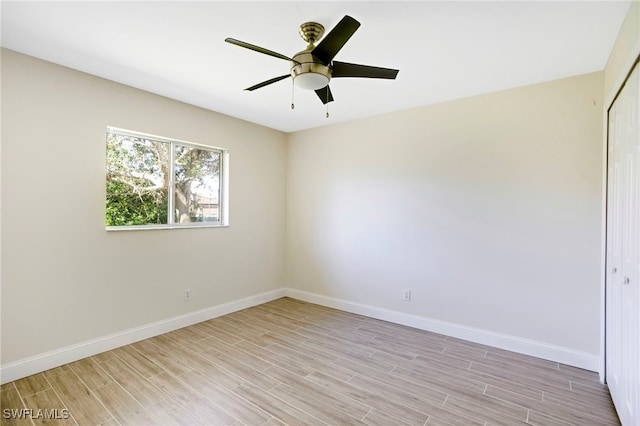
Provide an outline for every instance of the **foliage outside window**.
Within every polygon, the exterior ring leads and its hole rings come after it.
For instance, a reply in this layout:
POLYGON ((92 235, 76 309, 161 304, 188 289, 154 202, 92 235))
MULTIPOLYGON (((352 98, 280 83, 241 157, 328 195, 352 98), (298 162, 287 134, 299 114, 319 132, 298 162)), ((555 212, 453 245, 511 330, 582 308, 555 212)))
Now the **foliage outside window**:
POLYGON ((108 127, 106 142, 106 226, 111 229, 126 227, 152 227, 213 226, 225 224, 225 197, 223 181, 226 154, 225 150, 157 137, 108 127))

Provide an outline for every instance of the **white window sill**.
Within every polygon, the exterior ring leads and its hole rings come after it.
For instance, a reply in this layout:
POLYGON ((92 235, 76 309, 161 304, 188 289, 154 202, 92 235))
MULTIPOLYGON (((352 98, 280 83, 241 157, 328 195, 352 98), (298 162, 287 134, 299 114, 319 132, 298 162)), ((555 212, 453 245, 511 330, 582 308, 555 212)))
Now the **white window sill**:
POLYGON ((114 231, 137 231, 160 230, 190 229, 199 228, 225 228, 230 226, 227 224, 185 224, 181 225, 146 225, 124 226, 108 226, 104 229, 109 232, 114 231))

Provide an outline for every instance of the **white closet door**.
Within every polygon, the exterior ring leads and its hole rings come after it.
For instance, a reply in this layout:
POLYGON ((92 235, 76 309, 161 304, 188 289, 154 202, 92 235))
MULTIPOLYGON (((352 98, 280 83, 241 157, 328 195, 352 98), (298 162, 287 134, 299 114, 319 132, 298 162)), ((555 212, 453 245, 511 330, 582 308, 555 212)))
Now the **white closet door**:
POLYGON ((618 113, 619 99, 613 105, 609 111, 608 168, 607 217, 607 241, 606 314, 606 372, 607 382, 612 394, 621 388, 621 323, 622 293, 621 254, 622 243, 621 226, 621 189, 620 141, 616 136, 620 117, 618 113))
POLYGON ((607 381, 620 418, 624 425, 640 425, 640 70, 637 65, 609 112, 608 216, 607 255, 607 381))

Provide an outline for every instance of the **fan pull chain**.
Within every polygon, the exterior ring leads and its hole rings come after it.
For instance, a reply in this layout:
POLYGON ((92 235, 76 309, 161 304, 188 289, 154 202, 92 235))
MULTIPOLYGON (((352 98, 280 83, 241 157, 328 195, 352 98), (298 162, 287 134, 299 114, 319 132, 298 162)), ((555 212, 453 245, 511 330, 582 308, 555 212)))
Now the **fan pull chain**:
POLYGON ((329 85, 327 85, 326 88, 327 99, 326 108, 326 117, 328 120, 329 116, 329 85))
POLYGON ((292 80, 292 99, 291 108, 292 110, 295 109, 294 99, 295 85, 294 83, 293 85, 293 78, 292 80))

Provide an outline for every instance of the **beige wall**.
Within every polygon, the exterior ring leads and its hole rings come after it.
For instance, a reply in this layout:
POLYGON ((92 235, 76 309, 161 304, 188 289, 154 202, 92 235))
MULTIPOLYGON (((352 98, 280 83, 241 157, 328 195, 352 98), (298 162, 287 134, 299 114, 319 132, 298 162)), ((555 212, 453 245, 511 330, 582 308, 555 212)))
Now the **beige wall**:
POLYGON ((2 49, 2 365, 113 333, 282 287, 283 277, 286 136, 281 133, 2 49), (108 125, 230 149, 230 227, 223 228, 114 232, 105 232, 105 130, 108 125), (183 288, 192 289, 193 301, 183 302, 183 288))
POLYGON ((601 160, 603 73, 594 73, 332 126, 294 133, 289 136, 287 190, 287 282, 290 287, 348 301, 516 337, 598 356, 600 329, 600 236, 602 188, 601 160), (412 290, 412 302, 401 301, 404 289, 412 290))

